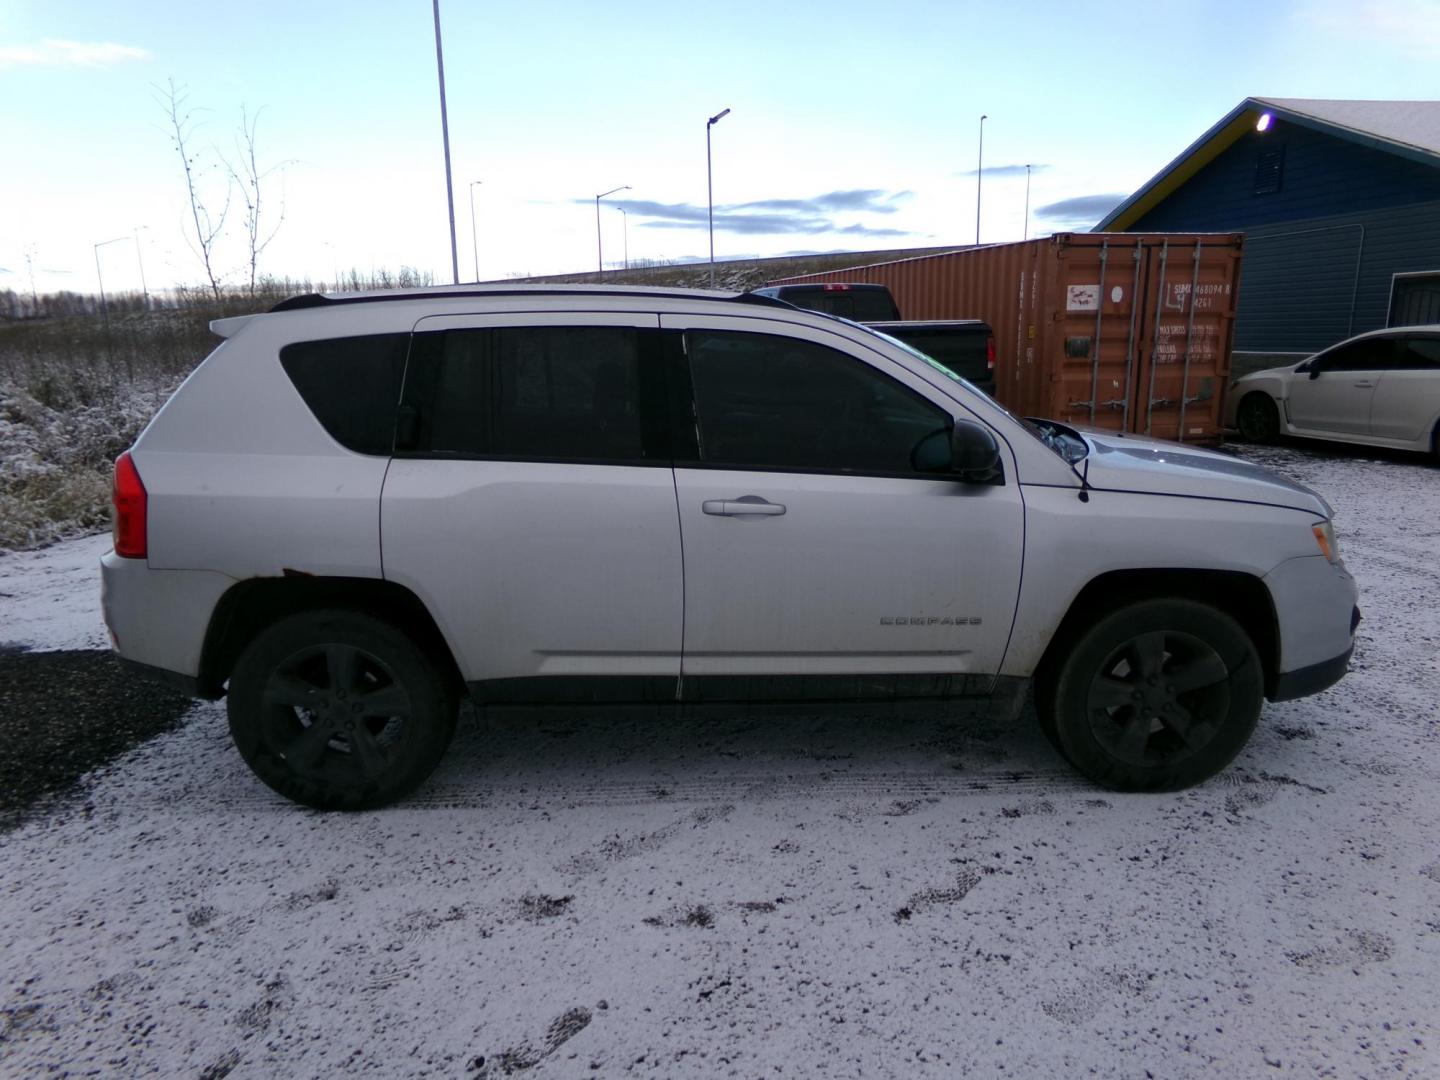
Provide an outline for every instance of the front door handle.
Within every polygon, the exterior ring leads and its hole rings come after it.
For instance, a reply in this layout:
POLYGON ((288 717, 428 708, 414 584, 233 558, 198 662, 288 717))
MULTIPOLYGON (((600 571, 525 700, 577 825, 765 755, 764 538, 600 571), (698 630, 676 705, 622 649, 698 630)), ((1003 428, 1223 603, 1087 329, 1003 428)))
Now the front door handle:
POLYGON ((1373 388, 1376 384, 1372 381, 1362 381, 1352 384, 1357 388, 1373 388))
POLYGON ((706 515, 723 516, 744 516, 748 515, 769 516, 778 516, 786 513, 786 507, 782 504, 772 503, 758 496, 748 495, 732 500, 706 500, 702 502, 702 510, 706 515))

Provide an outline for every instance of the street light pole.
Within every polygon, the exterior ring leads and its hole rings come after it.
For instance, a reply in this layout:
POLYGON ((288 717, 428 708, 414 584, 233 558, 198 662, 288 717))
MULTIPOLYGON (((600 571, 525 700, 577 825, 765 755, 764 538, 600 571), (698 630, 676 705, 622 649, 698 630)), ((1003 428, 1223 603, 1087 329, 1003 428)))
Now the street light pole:
POLYGON ((450 242, 452 258, 452 269, 453 283, 459 285, 458 264, 458 253, 454 218, 453 189, 445 87, 439 6, 439 0, 432 0, 434 22, 443 138, 450 242))
POLYGON ((711 160, 711 128, 731 112, 728 107, 707 120, 706 131, 707 177, 707 217, 709 236, 709 283, 712 289, 715 283, 713 227, 713 178, 711 160))
POLYGON ((603 274, 603 248, 601 236, 600 200, 618 191, 631 189, 629 185, 624 185, 596 195, 595 197, 597 240, 597 267, 599 272, 603 274))
MULTIPOLYGON (((103 286, 103 277, 98 252, 100 247, 132 238, 128 236, 124 236, 97 243, 93 245, 99 288, 102 313, 106 343, 106 353, 107 359, 111 359, 113 355, 108 309, 108 305, 103 286)), ((133 382, 133 370, 127 357, 127 373, 133 382)))
POLYGON ((142 286, 142 293, 145 310, 149 310, 150 306, 145 276, 143 266, 143 260, 138 233, 141 227, 136 227, 133 231, 133 237, 136 249, 137 260, 142 286))
POLYGON ((624 268, 628 271, 629 267, 628 260, 628 214, 623 207, 617 206, 616 208, 622 215, 622 229, 624 260, 624 268))
POLYGON ((476 224, 475 207, 473 198, 474 187, 483 183, 483 181, 477 180, 469 182, 469 197, 472 225, 472 251, 474 255, 474 265, 475 281, 478 285, 478 246, 476 238, 476 224))
POLYGON ((981 115, 979 122, 979 148, 977 156, 977 200, 976 223, 976 245, 978 246, 980 242, 981 187, 983 178, 983 137, 984 125, 987 115, 981 115))
POLYGON ((1030 198, 1031 164, 1026 164, 1026 184, 1025 205, 1024 228, 1022 235, 1022 239, 1028 240, 1028 207, 1030 198))

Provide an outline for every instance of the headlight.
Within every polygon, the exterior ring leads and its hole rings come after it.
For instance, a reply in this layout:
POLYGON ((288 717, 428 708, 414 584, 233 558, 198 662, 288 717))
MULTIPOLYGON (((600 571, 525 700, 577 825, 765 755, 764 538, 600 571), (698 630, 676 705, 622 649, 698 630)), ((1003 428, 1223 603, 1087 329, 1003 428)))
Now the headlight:
POLYGON ((1338 543, 1331 519, 1312 525, 1312 531, 1320 551, 1329 561, 1334 562, 1339 559, 1338 543))

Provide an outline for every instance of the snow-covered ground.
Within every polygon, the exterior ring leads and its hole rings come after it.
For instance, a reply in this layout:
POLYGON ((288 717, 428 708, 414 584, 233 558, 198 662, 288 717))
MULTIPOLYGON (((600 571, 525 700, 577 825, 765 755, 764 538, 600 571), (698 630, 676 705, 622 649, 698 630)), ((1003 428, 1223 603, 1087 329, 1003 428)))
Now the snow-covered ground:
MULTIPOLYGON (((0 840, 0 1075, 374 1076, 698 1076, 1440 1076, 1440 763, 1438 759, 1440 470, 1421 462, 1283 448, 1245 453, 1317 487, 1335 503, 1344 556, 1362 586, 1365 617, 1352 675, 1325 695, 1266 707, 1257 736, 1232 769, 1201 788, 1173 795, 1121 796, 1086 787, 1048 748, 1028 711, 1017 728, 915 715, 681 718, 626 712, 512 714, 466 723, 436 779, 403 806, 364 815, 316 814, 281 801, 251 777, 229 745, 221 706, 200 706, 185 729, 147 744, 93 778, 84 798, 0 840)), ((103 539, 0 560, 0 637, 52 648, 101 642, 93 562, 103 539)))

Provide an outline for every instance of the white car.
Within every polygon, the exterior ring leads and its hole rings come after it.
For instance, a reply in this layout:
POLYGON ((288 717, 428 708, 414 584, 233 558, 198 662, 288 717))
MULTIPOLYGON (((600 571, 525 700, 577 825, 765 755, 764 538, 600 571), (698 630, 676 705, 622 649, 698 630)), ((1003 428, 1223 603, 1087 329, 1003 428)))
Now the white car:
POLYGON ((1283 434, 1440 454, 1440 324, 1379 330, 1352 337, 1296 365, 1259 371, 1240 378, 1229 386, 1225 423, 1251 442, 1268 442, 1283 434))
POLYGON ((655 289, 481 287, 290 299, 266 314, 213 322, 223 340, 116 463, 115 549, 103 558, 104 613, 119 655, 208 699, 227 695, 232 738, 257 776, 285 796, 316 807, 373 807, 401 797, 431 773, 452 735, 462 694, 478 702, 854 702, 1014 693, 1035 679, 1039 717, 1054 744, 1083 774, 1118 790, 1159 790, 1195 784, 1224 767, 1248 740, 1263 702, 1318 692, 1345 674, 1359 617, 1355 585, 1339 557, 1327 503, 1312 491, 1255 466, 1194 448, 1022 422, 938 363, 858 325, 757 296, 655 289))

